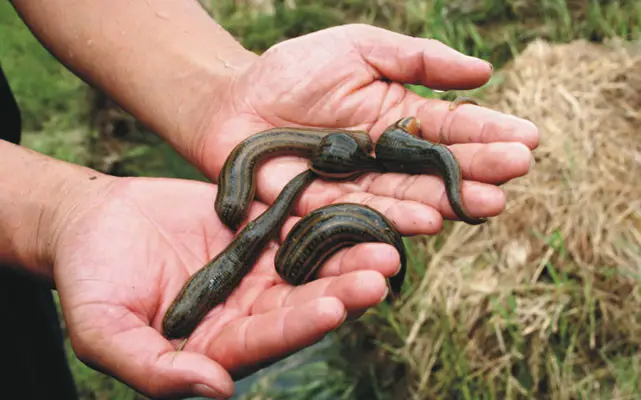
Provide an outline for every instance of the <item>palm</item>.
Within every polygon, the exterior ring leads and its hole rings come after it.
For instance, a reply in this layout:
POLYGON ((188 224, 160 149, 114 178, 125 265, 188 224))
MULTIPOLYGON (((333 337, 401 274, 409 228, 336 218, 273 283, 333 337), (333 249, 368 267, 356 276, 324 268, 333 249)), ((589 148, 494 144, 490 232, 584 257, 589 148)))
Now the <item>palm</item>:
POLYGON ((247 76, 238 80, 242 82, 240 99, 248 106, 252 106, 256 113, 266 124, 274 126, 293 125, 369 129, 381 116, 381 103, 389 92, 391 85, 378 81, 381 77, 379 72, 367 66, 350 43, 342 39, 340 34, 326 34, 291 41, 269 51, 244 74, 247 76), (327 53, 317 51, 320 43, 326 46, 333 46, 331 56, 327 53))
POLYGON ((82 238, 73 242, 73 246, 65 246, 57 261, 58 284, 71 325, 76 323, 93 325, 102 312, 97 312, 96 307, 120 309, 125 314, 131 311, 146 323, 158 329, 162 310, 171 299, 169 294, 195 270, 203 265, 209 252, 228 243, 230 239, 220 227, 211 210, 212 186, 189 185, 173 195, 167 191, 181 184, 164 185, 159 181, 140 182, 121 188, 109 198, 85 214, 67 234, 82 238))
MULTIPOLYGON (((80 356, 95 363, 97 368, 113 368, 112 362, 119 364, 115 371, 130 379, 125 370, 152 372, 161 364, 169 363, 169 354, 174 352, 176 344, 166 341, 159 333, 164 313, 186 279, 232 240, 234 235, 218 221, 213 210, 216 186, 202 183, 161 179, 120 180, 99 196, 93 205, 78 213, 78 217, 65 228, 55 263, 56 280, 72 343, 80 356), (130 354, 130 365, 122 365, 123 354, 130 354)), ((377 303, 384 292, 384 281, 375 279, 360 293, 349 293, 359 273, 337 277, 339 269, 348 273, 349 263, 335 263, 333 274, 330 266, 323 279, 300 288, 293 288, 283 283, 273 270, 273 259, 275 248, 271 247, 225 304, 218 307, 199 326, 175 361, 206 366, 209 361, 203 355, 237 376, 243 375, 243 367, 266 361, 318 340, 342 321, 343 307, 335 302, 317 312, 321 318, 304 321, 323 300, 323 295, 345 300, 345 307, 354 312, 377 303), (246 329, 261 331, 262 336, 256 339, 239 334, 246 329)), ((395 262, 393 257, 376 268, 389 274, 395 262)), ((160 386, 166 375, 150 373, 160 386)), ((255 206, 252 211, 253 218, 265 207, 255 206)))
MULTIPOLYGON (((463 189, 465 206, 476 216, 491 216, 499 214, 506 204, 503 194, 495 185, 525 174, 529 168, 531 148, 537 146, 538 134, 534 127, 514 118, 481 108, 465 106, 451 112, 446 102, 424 99, 408 91, 399 81, 425 84, 435 88, 473 88, 481 85, 489 78, 489 68, 476 65, 476 69, 446 58, 452 50, 440 46, 423 52, 420 47, 400 46, 389 33, 362 26, 350 26, 330 29, 285 42, 269 50, 242 72, 231 89, 232 96, 227 108, 219 113, 225 118, 212 124, 214 133, 210 134, 203 147, 201 164, 208 175, 215 179, 232 147, 246 137, 264 129, 287 126, 300 126, 360 129, 369 131, 374 141, 385 127, 402 116, 415 115, 422 121, 424 136, 433 140, 438 138, 450 146, 462 164, 465 181, 463 189), (397 82, 390 83, 382 80, 384 76, 397 82), (432 60, 434 70, 429 70, 432 60)), ((423 176, 416 181, 406 176, 369 174, 354 182, 344 183, 325 182, 323 190, 302 198, 300 212, 304 213, 332 202, 347 201, 366 203, 382 211, 395 222, 402 234, 433 234, 439 230, 441 217, 455 218, 444 193, 442 182, 435 177, 423 176)), ((259 199, 271 203, 289 179, 306 167, 303 160, 282 157, 267 162, 259 171, 257 193, 259 199)))

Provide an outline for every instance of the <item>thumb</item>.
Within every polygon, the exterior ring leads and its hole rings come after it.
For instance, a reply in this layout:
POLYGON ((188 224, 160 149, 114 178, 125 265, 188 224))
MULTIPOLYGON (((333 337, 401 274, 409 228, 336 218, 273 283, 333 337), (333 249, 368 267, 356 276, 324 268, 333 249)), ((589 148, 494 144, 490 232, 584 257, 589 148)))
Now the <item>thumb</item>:
POLYGON ((475 88, 481 86, 487 82, 491 76, 493 68, 490 63, 475 57, 467 56, 435 39, 431 39, 412 37, 369 25, 356 24, 347 27, 347 33, 352 44, 356 47, 364 61, 374 68, 380 76, 393 81, 410 84, 419 84, 438 90, 462 90, 475 88))
POLYGON ((149 397, 156 398, 166 398, 200 396, 211 398, 230 398, 234 391, 234 384, 228 372, 221 366, 202 354, 184 351, 177 355, 173 346, 153 328, 144 324, 130 313, 117 319, 117 329, 107 329, 116 325, 106 321, 100 330, 91 330, 97 334, 93 337, 82 336, 76 337, 70 332, 74 349, 78 357, 93 368, 115 377, 149 397), (128 325, 123 329, 123 322, 128 325))

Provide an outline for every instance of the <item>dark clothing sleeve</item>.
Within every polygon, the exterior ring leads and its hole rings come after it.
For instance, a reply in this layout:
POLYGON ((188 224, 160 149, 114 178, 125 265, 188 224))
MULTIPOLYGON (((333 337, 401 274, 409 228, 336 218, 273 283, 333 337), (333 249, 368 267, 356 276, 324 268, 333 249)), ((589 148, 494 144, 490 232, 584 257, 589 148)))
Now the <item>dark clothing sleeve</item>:
POLYGON ((21 117, 17 103, 12 93, 5 75, 0 65, 0 139, 2 139, 17 144, 20 142, 21 128, 21 117))
MULTIPOLYGON (((0 266, 0 343, 4 344, 1 351, 4 368, 0 378, 3 393, 8 398, 77 400, 77 395, 75 385, 66 359, 62 332, 51 290, 38 281, 5 266, 0 266)), ((6 76, 0 66, 0 140, 6 140, 16 144, 20 143, 21 129, 21 118, 18 106, 9 86, 6 76)))

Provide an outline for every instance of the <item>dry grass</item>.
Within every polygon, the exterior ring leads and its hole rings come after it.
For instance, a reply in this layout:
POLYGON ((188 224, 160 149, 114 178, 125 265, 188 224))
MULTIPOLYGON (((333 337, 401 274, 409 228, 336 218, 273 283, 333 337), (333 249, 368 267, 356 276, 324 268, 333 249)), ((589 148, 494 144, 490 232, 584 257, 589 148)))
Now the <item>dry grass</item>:
POLYGON ((442 240, 425 242, 421 249, 427 257, 426 273, 412 297, 398 313, 401 324, 408 327, 401 352, 409 366, 415 399, 435 398, 448 394, 458 397, 518 398, 522 396, 559 399, 592 397, 623 398, 639 395, 639 370, 630 369, 640 361, 641 327, 641 231, 641 59, 633 47, 612 43, 607 47, 581 41, 555 46, 536 40, 503 71, 506 80, 487 94, 486 105, 534 121, 542 132, 541 146, 536 151, 536 164, 528 176, 505 185, 509 208, 482 228, 456 224, 442 240))

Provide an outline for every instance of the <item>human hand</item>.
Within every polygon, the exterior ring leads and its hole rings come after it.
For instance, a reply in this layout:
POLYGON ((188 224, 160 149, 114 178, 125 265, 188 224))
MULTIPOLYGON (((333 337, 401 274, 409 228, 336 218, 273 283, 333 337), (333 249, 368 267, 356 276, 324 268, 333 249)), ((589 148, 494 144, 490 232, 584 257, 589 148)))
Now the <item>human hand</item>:
MULTIPOLYGON (((189 338, 184 348, 176 355, 176 349, 182 340, 168 341, 160 333, 163 316, 185 281, 233 240, 233 233, 220 223, 213 209, 217 186, 204 183, 169 179, 115 178, 102 176, 91 181, 91 191, 84 189, 57 220, 53 243, 54 277, 72 345, 79 358, 94 368, 116 377, 149 396, 160 397, 200 395, 221 398, 230 396, 233 391, 233 382, 273 361, 314 343, 342 323, 347 314, 357 315, 380 302, 387 292, 384 276, 392 276, 399 264, 399 255, 393 247, 385 244, 360 244, 338 254, 325 264, 318 279, 303 286, 293 287, 284 283, 275 272, 273 262, 277 246, 268 246, 254 267, 228 299, 209 313, 189 338)), ((250 210, 250 218, 254 220, 266 207, 257 202, 250 210)), ((285 223, 282 238, 298 219, 292 217, 285 223)), ((321 183, 315 180, 307 190, 312 190, 321 183)))
MULTIPOLYGON (((497 185, 528 173, 531 161, 531 150, 538 145, 539 133, 533 123, 488 109, 466 104, 449 111, 449 102, 422 98, 403 87, 405 83, 420 84, 436 89, 471 89, 482 85, 490 78, 492 67, 484 61, 463 55, 436 41, 409 37, 366 25, 349 25, 329 29, 280 43, 267 51, 252 64, 238 72, 225 96, 226 102, 215 110, 201 141, 199 157, 195 162, 212 179, 216 178, 229 152, 242 139, 264 129, 287 126, 302 126, 359 129, 369 131, 374 142, 387 126, 404 116, 416 115, 421 122, 423 138, 449 145, 461 164, 464 180, 461 194, 466 207, 473 216, 496 216, 505 208, 504 192, 497 185)), ((385 213, 404 235, 437 233, 441 229, 443 217, 455 219, 441 180, 434 176, 416 176, 369 173, 352 182, 326 182, 315 192, 303 196, 297 211, 299 216, 331 202, 348 201, 372 205, 385 213)), ((305 161, 290 157, 280 157, 265 163, 258 173, 257 198, 271 204, 288 180, 306 167, 305 161)))

